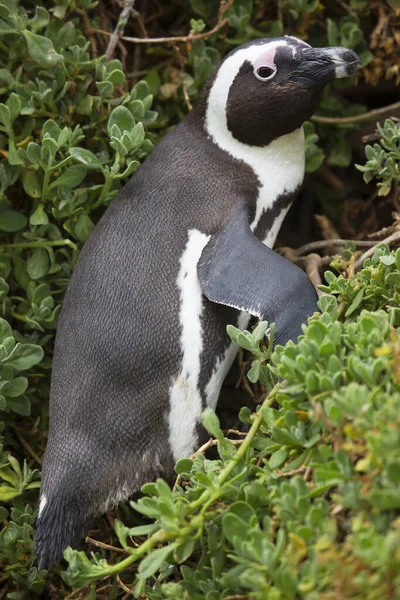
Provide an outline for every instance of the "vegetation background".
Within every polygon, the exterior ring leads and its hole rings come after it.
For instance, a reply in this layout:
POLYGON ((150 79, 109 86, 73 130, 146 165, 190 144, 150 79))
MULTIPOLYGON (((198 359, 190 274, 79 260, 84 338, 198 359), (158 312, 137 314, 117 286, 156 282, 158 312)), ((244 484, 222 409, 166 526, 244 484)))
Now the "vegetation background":
POLYGON ((400 599, 400 349, 398 332, 400 296, 399 158, 400 8, 398 0, 227 0, 123 1, 61 0, 40 2, 0 0, 0 523, 0 598, 129 598, 209 600, 286 599, 400 599), (225 386, 219 415, 225 428, 236 421, 240 405, 258 402, 262 407, 253 417, 247 407, 239 413, 250 432, 222 431, 217 417, 208 411, 203 419, 212 439, 196 456, 179 462, 173 491, 162 481, 144 486, 144 497, 98 520, 82 552, 66 550, 67 563, 49 572, 36 570, 32 555, 41 462, 47 437, 49 382, 54 335, 62 299, 80 249, 102 213, 159 139, 186 115, 205 81, 228 50, 251 39, 291 33, 315 46, 342 45, 356 50, 365 65, 357 80, 339 80, 329 85, 317 115, 305 125, 307 172, 304 186, 281 231, 280 251, 304 268, 325 295, 320 299, 321 316, 312 318, 301 342, 272 350, 264 344, 265 323, 251 332, 229 331, 241 349, 238 365, 225 386))

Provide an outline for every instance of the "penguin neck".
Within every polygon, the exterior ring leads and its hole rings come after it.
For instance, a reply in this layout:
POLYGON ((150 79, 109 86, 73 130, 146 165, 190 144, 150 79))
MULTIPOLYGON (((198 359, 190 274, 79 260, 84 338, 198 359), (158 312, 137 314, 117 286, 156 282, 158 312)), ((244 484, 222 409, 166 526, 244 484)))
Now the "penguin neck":
MULTIPOLYGON (((234 138, 227 125, 226 111, 219 110, 222 104, 218 103, 213 105, 210 93, 204 116, 204 129, 210 140, 222 150, 234 158, 243 162, 252 169, 258 179, 259 184, 257 192, 255 215, 251 223, 251 230, 255 230, 263 214, 277 206, 280 198, 285 197, 293 198, 295 193, 301 185, 304 177, 305 164, 304 132, 302 127, 275 139, 266 146, 253 146, 245 144, 234 138)), ((272 248, 283 220, 290 206, 290 201, 278 213, 267 230, 267 234, 262 238, 263 242, 272 248)))

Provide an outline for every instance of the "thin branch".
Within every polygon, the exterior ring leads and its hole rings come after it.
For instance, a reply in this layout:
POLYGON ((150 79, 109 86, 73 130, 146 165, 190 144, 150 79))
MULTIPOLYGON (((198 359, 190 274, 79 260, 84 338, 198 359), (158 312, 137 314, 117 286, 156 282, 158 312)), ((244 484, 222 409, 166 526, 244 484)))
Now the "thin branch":
POLYGON ((293 250, 296 256, 300 256, 316 250, 325 248, 329 246, 343 246, 349 243, 353 243, 357 246, 362 247, 370 247, 374 246, 377 242, 369 241, 362 241, 342 239, 338 238, 339 239, 322 240, 311 242, 302 246, 295 250, 293 250))
POLYGON ((15 430, 16 437, 22 445, 38 464, 41 465, 42 461, 40 457, 36 454, 28 442, 22 437, 18 431, 17 427, 15 430))
MULTIPOLYGON (((228 19, 223 19, 212 29, 206 32, 197 34, 190 34, 186 36, 163 37, 159 38, 142 38, 122 36, 119 38, 122 40, 138 44, 157 44, 181 42, 189 42, 200 39, 204 39, 213 34, 217 32, 224 26, 228 23, 228 19)), ((114 35, 108 32, 98 29, 94 29, 92 30, 105 35, 110 36, 114 35)))
POLYGON ((232 429, 227 429, 229 430, 224 430, 225 437, 228 434, 238 435, 240 436, 244 436, 244 438, 247 434, 247 432, 242 432, 238 430, 232 429))
POLYGON ((88 536, 85 539, 85 543, 90 543, 98 547, 112 551, 118 552, 119 553, 126 554, 126 550, 118 548, 113 546, 93 539, 88 536))
POLYGON ((279 477, 291 477, 305 472, 307 467, 306 465, 302 465, 301 467, 289 471, 285 471, 277 470, 276 472, 279 477))
POLYGON ((400 231, 397 231, 390 236, 386 238, 375 243, 373 247, 368 250, 355 261, 354 266, 355 271, 362 267, 364 261, 373 255, 377 247, 378 246, 383 243, 389 244, 396 241, 400 240, 400 231))
POLYGON ((84 31, 85 35, 87 36, 91 43, 93 58, 98 58, 97 44, 96 40, 93 34, 94 31, 92 27, 91 28, 91 23, 87 13, 86 9, 82 9, 82 13, 81 11, 82 16, 84 31))
POLYGON ((116 578, 117 582, 120 586, 127 594, 129 596, 134 596, 134 593, 131 588, 130 588, 123 583, 119 576, 119 574, 117 574, 116 578))
POLYGON ((84 586, 82 587, 77 589, 72 592, 67 596, 63 599, 66 600, 72 600, 79 592, 79 596, 81 594, 82 590, 88 589, 89 586, 84 586))
POLYGON ((322 284, 321 276, 320 275, 319 270, 321 263, 321 257, 315 253, 311 253, 306 257, 305 262, 306 272, 309 278, 313 284, 319 296, 323 293, 317 287, 322 284))
POLYGON ((397 109, 400 109, 400 102, 397 102, 390 105, 376 109, 371 110, 361 115, 357 115, 346 117, 327 117, 314 115, 311 120, 318 123, 327 124, 346 124, 368 120, 372 118, 397 109))
POLYGON ((125 4, 123 9, 119 17, 118 22, 113 33, 111 35, 108 46, 105 53, 108 59, 111 59, 115 51, 115 49, 124 31, 126 25, 134 9, 135 0, 125 0, 125 4))
POLYGON ((339 4, 352 16, 357 18, 357 13, 349 7, 346 3, 341 0, 337 0, 338 4, 339 4))

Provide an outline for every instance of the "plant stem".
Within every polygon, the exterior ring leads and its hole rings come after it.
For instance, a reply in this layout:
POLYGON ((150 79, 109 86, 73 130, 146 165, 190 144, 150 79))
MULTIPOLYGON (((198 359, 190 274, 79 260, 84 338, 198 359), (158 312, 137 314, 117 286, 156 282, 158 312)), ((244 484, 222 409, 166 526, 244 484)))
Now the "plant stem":
POLYGON ((106 180, 104 184, 100 195, 96 202, 93 203, 90 208, 90 212, 102 205, 107 195, 110 190, 113 180, 111 175, 109 175, 106 179, 106 180))
POLYGON ((242 444, 235 455, 221 472, 218 478, 219 488, 213 493, 207 490, 195 501, 188 505, 188 512, 191 512, 199 506, 204 505, 201 514, 204 514, 209 505, 215 502, 221 494, 221 488, 241 460, 250 448, 254 438, 261 425, 263 419, 262 412, 263 407, 272 403, 275 398, 279 384, 276 384, 275 386, 256 414, 252 425, 242 444), (211 497, 207 497, 212 493, 211 497))
POLYGON ((4 244, 0 245, 0 249, 7 248, 29 248, 48 247, 67 246, 71 248, 75 251, 78 251, 78 246, 69 239, 63 239, 65 240, 45 241, 27 242, 4 244))
POLYGON ((54 160, 55 159, 51 159, 50 161, 47 169, 45 169, 45 173, 43 181, 42 190, 42 201, 45 202, 48 190, 49 182, 50 177, 54 160))

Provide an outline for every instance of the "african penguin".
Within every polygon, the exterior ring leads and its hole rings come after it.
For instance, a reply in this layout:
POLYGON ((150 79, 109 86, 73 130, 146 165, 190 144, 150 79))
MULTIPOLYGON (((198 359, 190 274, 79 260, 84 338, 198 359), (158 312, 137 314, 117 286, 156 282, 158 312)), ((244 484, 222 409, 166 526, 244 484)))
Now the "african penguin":
POLYGON ((172 478, 176 459, 191 455, 200 444, 200 416, 206 405, 215 408, 222 383, 238 351, 226 334, 227 323, 245 327, 251 315, 276 323, 276 343, 283 343, 301 334, 301 325, 317 308, 315 290, 303 271, 271 250, 282 222, 304 176, 304 138, 302 124, 315 112, 327 81, 351 74, 361 66, 356 53, 344 48, 314 48, 291 36, 275 39, 260 39, 232 50, 205 85, 194 108, 176 128, 165 136, 108 208, 82 250, 63 303, 55 345, 51 385, 49 438, 43 464, 40 510, 36 533, 36 551, 41 569, 60 559, 65 546, 78 544, 94 518, 137 492, 144 483, 157 477, 172 478))

